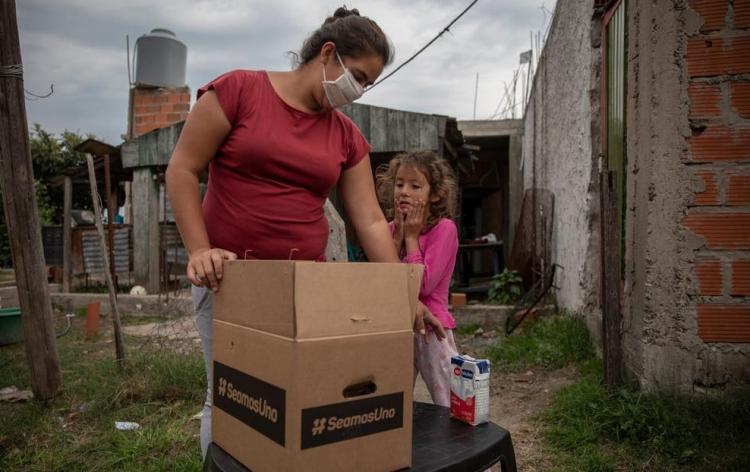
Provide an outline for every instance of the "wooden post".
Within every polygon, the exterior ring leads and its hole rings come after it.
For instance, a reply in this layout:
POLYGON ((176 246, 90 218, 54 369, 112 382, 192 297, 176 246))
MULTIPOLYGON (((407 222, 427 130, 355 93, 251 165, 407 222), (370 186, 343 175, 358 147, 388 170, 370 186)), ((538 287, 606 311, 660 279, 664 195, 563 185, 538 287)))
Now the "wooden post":
POLYGON ((111 307, 111 313, 113 322, 116 357, 117 361, 121 364, 125 357, 124 348, 121 331, 119 313, 115 289, 111 275, 109 263, 109 259, 106 255, 106 250, 105 235, 102 222, 102 214, 99 201, 93 159, 91 154, 86 155, 93 204, 95 216, 95 221, 99 238, 101 252, 103 257, 105 277, 109 290, 109 295, 111 307))
POLYGON ((602 293, 603 301, 603 346, 604 384, 610 386, 617 386, 623 384, 623 359, 621 334, 622 318, 620 295, 621 275, 621 259, 620 216, 617 205, 617 180, 615 172, 605 172, 602 176, 601 182, 602 218, 602 293))
POLYGON ((60 364, 57 348, 38 217, 24 97, 23 78, 15 4, 14 0, 0 1, 0 107, 0 185, 3 189, 3 201, 7 227, 12 253, 22 318, 25 347, 31 374, 32 390, 38 399, 49 399, 58 393, 62 384, 60 364))
POLYGON ((105 193, 106 194, 108 215, 107 231, 108 253, 110 272, 115 288, 117 288, 117 280, 114 251, 113 224, 114 214, 114 203, 112 200, 111 177, 110 172, 110 157, 108 153, 103 155, 104 163, 105 193))
POLYGON ((134 250, 134 267, 136 283, 145 287, 148 293, 154 294, 158 292, 160 284, 159 271, 159 216, 159 193, 154 174, 150 167, 135 168, 133 172, 132 195, 133 238, 134 250))
POLYGON ((63 219, 63 292, 68 294, 71 290, 72 264, 72 229, 71 225, 72 221, 72 178, 66 175, 64 178, 64 196, 63 219))

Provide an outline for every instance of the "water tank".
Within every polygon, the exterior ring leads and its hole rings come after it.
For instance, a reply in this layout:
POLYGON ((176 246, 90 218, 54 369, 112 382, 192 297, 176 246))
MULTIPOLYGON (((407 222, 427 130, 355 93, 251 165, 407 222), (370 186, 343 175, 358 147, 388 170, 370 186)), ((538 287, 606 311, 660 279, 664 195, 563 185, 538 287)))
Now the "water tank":
POLYGON ((162 28, 152 29, 149 34, 143 35, 136 40, 136 66, 135 79, 136 85, 158 86, 165 87, 180 87, 185 85, 186 73, 187 48, 185 44, 178 40, 173 32, 162 28))

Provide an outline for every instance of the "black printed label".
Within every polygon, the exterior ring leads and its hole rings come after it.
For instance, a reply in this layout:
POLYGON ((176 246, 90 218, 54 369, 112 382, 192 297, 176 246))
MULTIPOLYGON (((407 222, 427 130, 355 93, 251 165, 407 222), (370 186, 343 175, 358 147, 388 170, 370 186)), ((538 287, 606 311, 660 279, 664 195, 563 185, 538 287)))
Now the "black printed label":
POLYGON ((285 390, 218 362, 214 361, 213 380, 213 405, 219 408, 280 445, 285 446, 285 420, 286 394, 285 390))
POLYGON ((392 394, 310 408, 302 410, 301 421, 301 449, 306 449, 395 429, 401 428, 403 424, 403 392, 392 394))

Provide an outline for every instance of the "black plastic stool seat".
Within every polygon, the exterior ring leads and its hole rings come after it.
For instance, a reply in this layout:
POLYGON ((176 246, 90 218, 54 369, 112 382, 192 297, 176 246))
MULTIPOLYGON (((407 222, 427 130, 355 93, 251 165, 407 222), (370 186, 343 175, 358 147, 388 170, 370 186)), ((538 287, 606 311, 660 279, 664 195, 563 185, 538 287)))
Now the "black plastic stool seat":
MULTIPOLYGON (((510 433, 492 422, 477 426, 471 426, 450 418, 450 412, 448 408, 423 403, 415 402, 413 413, 413 434, 412 467, 403 471, 416 472, 481 472, 499 462, 503 472, 516 472, 515 456, 510 433)), ((209 447, 204 465, 204 472, 250 472, 213 442, 209 447)))

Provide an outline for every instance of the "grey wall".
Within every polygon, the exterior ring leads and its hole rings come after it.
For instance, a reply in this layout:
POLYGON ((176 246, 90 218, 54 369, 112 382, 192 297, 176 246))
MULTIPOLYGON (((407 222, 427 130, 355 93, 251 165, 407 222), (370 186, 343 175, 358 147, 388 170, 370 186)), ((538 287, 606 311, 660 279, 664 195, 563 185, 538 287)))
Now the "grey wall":
POLYGON ((598 48, 598 32, 592 33, 592 2, 588 0, 569 0, 558 4, 548 38, 537 69, 530 100, 525 115, 523 146, 523 177, 524 189, 539 188, 553 192, 555 197, 554 218, 551 243, 553 260, 565 268, 558 273, 556 284, 561 288, 557 291, 557 300, 561 307, 584 316, 595 338, 599 338, 601 314, 598 305, 599 283, 598 190, 596 177, 598 173, 598 129, 592 130, 592 111, 598 111, 598 48))

